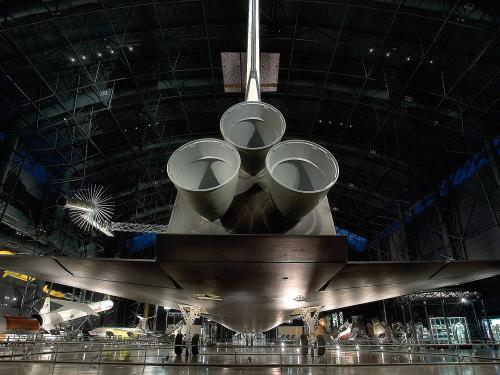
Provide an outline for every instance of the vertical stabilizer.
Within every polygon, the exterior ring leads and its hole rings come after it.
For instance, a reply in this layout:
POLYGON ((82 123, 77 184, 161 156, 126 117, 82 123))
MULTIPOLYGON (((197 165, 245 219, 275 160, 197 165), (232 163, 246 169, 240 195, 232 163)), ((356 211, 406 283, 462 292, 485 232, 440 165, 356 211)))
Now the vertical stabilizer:
POLYGON ((39 314, 43 314, 51 312, 50 311, 50 297, 47 296, 44 301, 44 303, 42 307, 39 312, 39 314))

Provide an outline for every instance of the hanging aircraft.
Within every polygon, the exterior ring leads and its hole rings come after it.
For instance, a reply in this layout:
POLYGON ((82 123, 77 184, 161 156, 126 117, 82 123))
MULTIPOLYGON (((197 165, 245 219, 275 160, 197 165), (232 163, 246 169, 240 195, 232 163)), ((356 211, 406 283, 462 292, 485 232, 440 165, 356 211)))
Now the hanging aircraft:
MULTIPOLYGON (((31 282, 36 281, 36 278, 22 273, 6 270, 5 269, 2 278, 11 277, 18 280, 25 282, 31 282)), ((49 285, 43 285, 42 291, 49 296, 61 299, 64 298, 69 299, 73 296, 69 293, 64 293, 53 289, 49 289, 49 285)), ((15 251, 3 249, 5 250, 0 250, 0 255, 15 255, 15 251)))
MULTIPOLYGON (((2 277, 4 278, 11 277, 24 282, 32 282, 36 280, 36 278, 31 276, 16 272, 5 270, 2 277)), ((49 289, 49 285, 43 285, 42 291, 49 296, 61 299, 71 299, 71 293, 64 293, 53 289, 49 289)))
MULTIPOLYGON (((246 101, 229 108, 221 118, 220 129, 224 139, 201 139, 184 144, 172 154, 167 165, 167 173, 178 192, 167 229, 158 232, 154 259, 116 259, 39 256, 0 256, 0 268, 27 273, 40 279, 64 285, 172 308, 184 305, 192 306, 187 324, 191 325, 197 313, 209 312, 212 319, 237 332, 260 332, 268 330, 288 320, 295 311, 312 307, 329 310, 391 298, 416 292, 474 281, 500 274, 500 261, 483 260, 391 261, 355 262, 347 260, 347 242, 345 236, 336 235, 327 194, 339 177, 339 165, 331 153, 322 146, 303 140, 280 141, 286 128, 284 117, 278 109, 260 101, 259 0, 249 0, 249 14, 246 80, 246 101)), ((59 204, 69 210, 77 225, 94 228, 111 237, 124 223, 110 223, 109 202, 81 197, 61 199, 59 204)), ((146 229, 151 231, 165 227, 149 225, 146 229)))

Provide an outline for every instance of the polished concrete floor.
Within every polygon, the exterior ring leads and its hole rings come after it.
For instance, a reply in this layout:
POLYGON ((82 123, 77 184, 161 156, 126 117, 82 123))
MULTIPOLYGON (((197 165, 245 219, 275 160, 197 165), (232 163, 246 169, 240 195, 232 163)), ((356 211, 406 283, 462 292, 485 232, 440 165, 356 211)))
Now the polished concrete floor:
POLYGON ((293 375, 306 374, 373 375, 392 374, 415 375, 475 375, 500 374, 500 354, 496 348, 481 346, 473 348, 463 349, 451 346, 444 348, 417 345, 411 346, 329 346, 324 357, 301 356, 299 348, 274 346, 256 347, 233 347, 223 346, 201 347, 199 355, 191 358, 174 356, 172 346, 143 343, 126 342, 114 343, 78 342, 74 343, 38 342, 16 342, 0 345, 0 375, 77 374, 97 374, 101 375, 136 374, 197 375, 236 374, 288 374, 293 375))
POLYGON ((149 375, 218 375, 229 374, 252 375, 275 375, 279 374, 294 375, 383 375, 391 374, 414 375, 500 375, 500 365, 442 365, 436 366, 422 365, 400 366, 372 366, 322 367, 279 368, 265 367, 188 367, 158 366, 104 365, 99 366, 95 365, 79 364, 26 363, 19 362, 15 363, 0 363, 0 374, 15 375, 44 375, 48 374, 59 375, 149 375))

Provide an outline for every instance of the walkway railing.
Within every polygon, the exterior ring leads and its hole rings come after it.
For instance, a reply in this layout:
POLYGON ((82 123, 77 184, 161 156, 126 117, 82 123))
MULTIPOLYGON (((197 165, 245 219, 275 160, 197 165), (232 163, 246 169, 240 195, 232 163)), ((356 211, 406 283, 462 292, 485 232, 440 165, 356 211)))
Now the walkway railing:
POLYGON ((271 367, 320 366, 360 366, 391 365, 488 364, 500 364, 500 355, 495 346, 485 343, 475 343, 467 346, 434 344, 388 344, 380 345, 351 343, 325 346, 325 355, 319 356, 309 348, 309 356, 303 356, 298 345, 277 344, 258 346, 217 345, 200 347, 198 356, 174 356, 174 345, 147 341, 117 341, 61 342, 31 341, 7 342, 0 342, 0 361, 48 362, 59 363, 101 364, 156 365, 198 366, 262 366, 271 367))

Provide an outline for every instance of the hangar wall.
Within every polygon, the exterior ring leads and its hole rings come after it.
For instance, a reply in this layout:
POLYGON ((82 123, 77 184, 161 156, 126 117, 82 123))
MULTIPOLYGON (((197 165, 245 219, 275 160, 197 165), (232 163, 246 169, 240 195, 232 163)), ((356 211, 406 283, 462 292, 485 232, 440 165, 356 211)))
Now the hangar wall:
POLYGON ((389 260, 425 260, 446 258, 475 260, 488 259, 500 259, 500 249, 497 245, 500 241, 500 176, 498 164, 498 153, 488 155, 487 150, 483 150, 482 163, 475 163, 476 167, 474 171, 457 186, 448 188, 444 195, 438 186, 435 192, 425 197, 425 201, 417 202, 422 208, 418 210, 411 210, 407 215, 402 213, 393 226, 393 230, 370 244, 370 259, 389 260))

